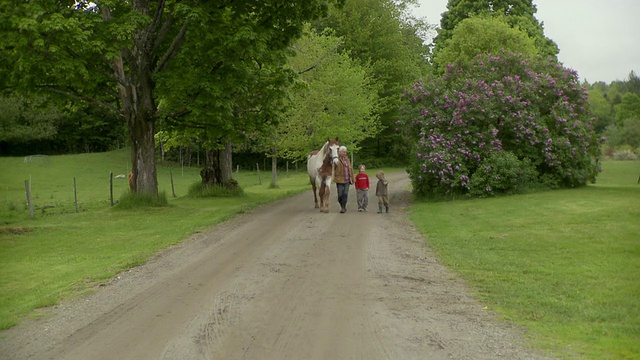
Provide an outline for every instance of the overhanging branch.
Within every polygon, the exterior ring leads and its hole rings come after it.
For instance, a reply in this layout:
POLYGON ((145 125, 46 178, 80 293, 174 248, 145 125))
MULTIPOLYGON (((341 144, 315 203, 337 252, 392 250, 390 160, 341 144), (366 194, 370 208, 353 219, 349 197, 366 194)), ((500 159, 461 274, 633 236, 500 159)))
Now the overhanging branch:
POLYGON ((169 61, 178 51, 180 47, 184 40, 187 30, 187 24, 185 23, 181 29, 179 33, 174 39, 171 45, 160 60, 157 65, 153 72, 154 75, 164 70, 166 67, 169 61))
POLYGON ((63 95, 69 98, 83 101, 88 103, 97 105, 116 113, 120 112, 118 108, 104 101, 90 97, 79 94, 77 92, 68 90, 61 89, 53 86, 45 86, 40 87, 48 91, 63 95))

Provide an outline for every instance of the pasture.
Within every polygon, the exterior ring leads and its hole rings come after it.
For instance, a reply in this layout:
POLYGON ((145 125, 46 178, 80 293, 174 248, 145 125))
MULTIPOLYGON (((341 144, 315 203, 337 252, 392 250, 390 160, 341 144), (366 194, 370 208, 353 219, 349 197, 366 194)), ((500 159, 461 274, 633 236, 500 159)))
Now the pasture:
MULTIPOLYGON (((270 172, 259 174, 254 170, 234 173, 234 177, 244 189, 246 196, 235 198, 190 198, 185 196, 190 185, 200 181, 199 168, 182 168, 178 166, 158 166, 159 191, 166 193, 169 205, 165 207, 122 211, 110 206, 110 173, 127 175, 130 166, 128 150, 120 150, 106 153, 52 156, 46 161, 24 162, 23 158, 0 158, 0 276, 0 329, 12 326, 34 309, 56 304, 62 299, 79 294, 124 270, 143 263, 160 249, 179 242, 191 235, 261 204, 309 190, 307 172, 280 172, 278 178, 278 188, 270 189, 270 172), (30 219, 25 196, 25 180, 30 180, 32 197, 36 210, 34 219, 30 219), (75 176, 79 211, 75 212, 73 185, 75 176), (173 175, 176 198, 172 196, 170 171, 173 175)), ((126 178, 114 180, 114 197, 117 199, 128 190, 128 182, 126 178)))
POLYGON ((526 326, 535 345, 552 351, 564 358, 593 359, 639 359, 640 354, 640 186, 637 181, 640 170, 640 162, 609 161, 604 163, 597 184, 580 188, 489 199, 414 204, 410 214, 429 245, 447 265, 473 286, 478 296, 490 309, 498 312, 506 321, 526 326))

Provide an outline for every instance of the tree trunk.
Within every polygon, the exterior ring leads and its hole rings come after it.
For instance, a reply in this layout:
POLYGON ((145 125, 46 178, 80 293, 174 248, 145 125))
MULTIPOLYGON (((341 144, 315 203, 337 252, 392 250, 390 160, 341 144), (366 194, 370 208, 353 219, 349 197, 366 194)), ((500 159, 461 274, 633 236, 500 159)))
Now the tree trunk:
POLYGON ((200 171, 200 175, 202 179, 202 184, 209 186, 223 183, 222 182, 222 177, 220 169, 219 158, 219 151, 209 149, 205 149, 204 153, 205 155, 205 161, 204 168, 200 171))
POLYGON ((129 125, 130 138, 132 145, 132 157, 133 191, 137 193, 157 197, 158 195, 158 188, 155 157, 154 130, 154 123, 153 119, 145 119, 144 114, 129 114, 127 121, 129 125))
POLYGON ((274 145, 271 162, 271 173, 272 171, 271 184, 274 187, 278 186, 277 185, 277 157, 276 146, 274 145))
POLYGON ((222 182, 229 185, 230 180, 232 180, 233 173, 232 154, 232 150, 233 146, 231 141, 227 141, 225 144, 225 148, 220 157, 221 175, 222 182))
MULTIPOLYGON (((148 45, 146 31, 136 31, 133 37, 133 46, 126 58, 128 66, 125 70, 123 55, 114 60, 112 64, 115 76, 118 80, 118 90, 124 117, 127 123, 132 149, 131 159, 132 163, 132 191, 141 194, 157 197, 158 193, 154 138, 155 132, 156 108, 153 93, 155 86, 152 76, 151 64, 153 59, 153 48, 148 45), (129 78, 125 71, 129 70, 129 78)), ((110 18, 108 8, 103 8, 101 13, 106 21, 110 18)))

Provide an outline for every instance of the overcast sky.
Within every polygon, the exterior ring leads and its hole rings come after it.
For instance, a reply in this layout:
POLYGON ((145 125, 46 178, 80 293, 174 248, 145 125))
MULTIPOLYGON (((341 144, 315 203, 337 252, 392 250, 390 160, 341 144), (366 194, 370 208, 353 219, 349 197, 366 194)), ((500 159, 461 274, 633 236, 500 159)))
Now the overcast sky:
MULTIPOLYGON (((545 35, 556 43, 560 50, 558 57, 564 66, 576 70, 581 78, 590 82, 603 81, 607 83, 617 80, 627 80, 629 74, 632 70, 640 77, 640 0, 534 0, 537 10, 535 16, 543 25, 545 35)), ((426 18, 427 22, 439 26, 440 22, 440 14, 446 11, 447 0, 419 0, 421 5, 413 12, 418 16, 426 18)))

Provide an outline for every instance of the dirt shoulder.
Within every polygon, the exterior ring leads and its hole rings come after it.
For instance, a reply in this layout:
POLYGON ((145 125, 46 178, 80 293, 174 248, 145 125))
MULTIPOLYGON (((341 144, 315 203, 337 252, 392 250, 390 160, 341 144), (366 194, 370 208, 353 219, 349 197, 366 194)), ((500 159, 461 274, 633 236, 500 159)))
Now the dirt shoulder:
POLYGON ((29 320, 0 334, 0 358, 5 359, 546 359, 541 354, 523 346, 521 330, 503 323, 472 296, 465 284, 439 262, 403 213, 409 197, 406 173, 389 175, 391 207, 390 214, 377 214, 375 193, 371 191, 369 212, 356 212, 355 189, 351 189, 347 214, 340 214, 333 188, 331 212, 325 215, 314 208, 311 191, 253 211, 192 237, 160 254, 145 265, 126 272, 87 295, 41 311, 44 316, 29 320))

